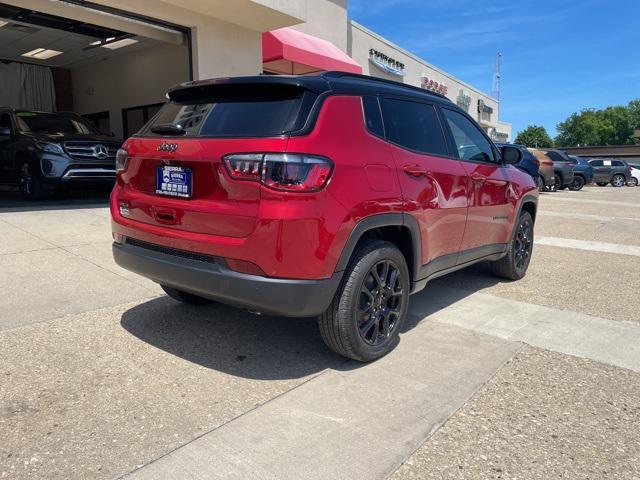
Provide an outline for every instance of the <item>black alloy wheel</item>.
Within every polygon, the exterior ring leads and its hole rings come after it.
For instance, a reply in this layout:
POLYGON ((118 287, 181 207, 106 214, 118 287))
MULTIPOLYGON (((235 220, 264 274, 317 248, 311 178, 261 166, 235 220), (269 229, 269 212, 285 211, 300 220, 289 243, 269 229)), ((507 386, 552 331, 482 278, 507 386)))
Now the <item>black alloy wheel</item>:
POLYGON ((524 210, 520 215, 513 234, 513 238, 506 254, 498 260, 492 262, 492 268, 494 275, 511 280, 519 280, 525 276, 527 270, 532 256, 534 235, 534 223, 531 214, 524 210))
POLYGON ((521 217, 517 232, 515 237, 514 244, 515 267, 517 272, 523 276, 526 271, 530 261, 533 245, 533 225, 530 217, 521 217))
POLYGON ((616 187, 620 187, 624 186, 626 182, 625 179, 624 175, 620 174, 617 174, 612 177, 611 182, 612 186, 616 187))
POLYGON ((570 187, 570 190, 574 191, 578 191, 582 189, 585 185, 585 181, 583 177, 579 175, 575 175, 572 183, 570 187))
POLYGON ((29 163, 25 163, 20 167, 19 188, 21 193, 24 198, 31 198, 33 194, 33 177, 31 169, 29 163))
POLYGON ((543 176, 538 175, 536 178, 536 185, 539 192, 544 192, 545 188, 545 183, 543 178, 541 177, 543 176))
POLYGON ((404 300, 404 288, 408 287, 403 285, 399 272, 399 267, 391 260, 385 259, 374 265, 365 277, 361 288, 358 309, 358 327, 361 337, 368 345, 377 346, 384 342, 391 336, 399 322, 404 300))
POLYGON ((554 181, 555 191, 562 189, 563 187, 562 179, 558 174, 554 174, 554 181))
POLYGON ((318 324, 322 338, 327 346, 335 352, 348 358, 363 362, 375 360, 385 355, 394 348, 398 341, 399 333, 405 320, 409 302, 410 276, 405 257, 395 244, 387 241, 374 239, 363 239, 359 244, 350 261, 339 288, 327 310, 318 317, 318 324))

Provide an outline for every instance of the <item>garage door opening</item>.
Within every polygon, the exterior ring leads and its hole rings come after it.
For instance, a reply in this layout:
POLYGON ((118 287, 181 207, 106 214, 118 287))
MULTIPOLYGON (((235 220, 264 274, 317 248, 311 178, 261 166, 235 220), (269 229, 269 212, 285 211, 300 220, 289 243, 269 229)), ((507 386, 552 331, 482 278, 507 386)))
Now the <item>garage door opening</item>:
POLYGON ((114 15, 113 13, 97 15, 95 11, 68 4, 57 3, 57 14, 35 11, 6 3, 0 4, 0 106, 23 110, 74 112, 84 117, 101 132, 120 141, 137 132, 165 101, 165 93, 170 86, 189 80, 191 76, 189 38, 188 31, 114 15))

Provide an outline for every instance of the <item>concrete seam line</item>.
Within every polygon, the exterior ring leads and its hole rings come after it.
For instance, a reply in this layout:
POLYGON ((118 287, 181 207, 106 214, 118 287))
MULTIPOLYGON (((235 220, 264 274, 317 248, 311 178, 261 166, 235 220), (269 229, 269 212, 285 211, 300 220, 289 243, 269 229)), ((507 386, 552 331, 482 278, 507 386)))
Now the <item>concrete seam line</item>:
POLYGON ((534 244, 563 248, 567 248, 606 253, 618 254, 623 255, 640 256, 640 246, 634 245, 620 244, 596 241, 558 237, 544 236, 540 236, 534 239, 534 244))
POLYGON ((4 329, 0 329, 0 335, 5 332, 10 332, 21 329, 52 322, 59 321, 66 318, 83 315, 90 313, 101 312, 99 311, 117 308, 126 305, 139 305, 141 302, 156 299, 163 298, 164 295, 161 294, 157 295, 151 295, 147 297, 142 297, 136 300, 121 303, 108 306, 103 306, 99 308, 91 310, 85 310, 77 312, 69 313, 56 317, 52 318, 39 320, 25 325, 20 325, 4 329))
POLYGON ((593 204, 615 206, 622 207, 639 208, 640 205, 632 203, 612 201, 602 200, 585 199, 571 198, 566 198, 555 196, 544 196, 545 200, 548 199, 552 199, 556 201, 563 201, 577 203, 589 203, 593 204))
POLYGON ((449 415, 449 417, 433 427, 428 433, 422 442, 420 442, 418 446, 405 456, 403 460, 399 463, 385 476, 385 480, 389 478, 412 456, 427 442, 428 442, 433 435, 449 422, 449 420, 470 403, 481 390, 490 382, 494 379, 498 372, 518 354, 526 348, 531 346, 521 341, 515 341, 521 345, 509 358, 505 359, 487 379, 473 391, 465 401, 449 415))
MULTIPOLYGON (((332 369, 326 367, 325 369, 290 389, 285 391, 266 401, 249 409, 211 429, 200 434, 188 441, 175 447, 156 458, 144 464, 140 465, 128 472, 117 477, 117 480, 125 480, 136 472, 142 469, 154 464, 177 451, 207 435, 210 434, 256 410, 263 407, 285 395, 314 380, 325 374, 332 369)), ((344 365, 355 361, 347 360, 342 365, 344 365)))

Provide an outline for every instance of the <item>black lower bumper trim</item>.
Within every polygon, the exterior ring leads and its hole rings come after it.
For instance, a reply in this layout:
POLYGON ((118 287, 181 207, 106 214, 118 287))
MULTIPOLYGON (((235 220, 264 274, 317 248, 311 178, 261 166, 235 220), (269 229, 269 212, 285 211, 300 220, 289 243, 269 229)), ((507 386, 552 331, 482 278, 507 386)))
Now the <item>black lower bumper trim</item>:
POLYGON ((117 264, 126 269, 135 272, 160 284, 168 286, 227 304, 267 314, 281 315, 291 317, 305 317, 316 316, 324 312, 331 302, 340 282, 342 274, 337 272, 331 278, 323 280, 300 280, 271 278, 234 272, 221 264, 184 258, 128 244, 114 243, 112 249, 114 258, 117 264))

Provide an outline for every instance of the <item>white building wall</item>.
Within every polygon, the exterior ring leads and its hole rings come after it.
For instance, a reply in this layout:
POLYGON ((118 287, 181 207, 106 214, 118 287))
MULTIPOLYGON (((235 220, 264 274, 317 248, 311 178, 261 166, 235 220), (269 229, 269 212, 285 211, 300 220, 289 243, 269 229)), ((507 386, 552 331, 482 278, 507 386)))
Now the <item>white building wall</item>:
POLYGON ((419 87, 421 87, 425 77, 447 87, 446 96, 456 103, 461 92, 470 99, 468 107, 461 106, 492 135, 494 129, 499 131, 509 125, 508 131, 510 136, 510 125, 498 121, 499 115, 499 103, 496 99, 430 64, 373 32, 353 21, 349 21, 348 38, 348 54, 363 67, 363 73, 369 75, 388 79, 419 87), (404 77, 385 72, 370 60, 370 52, 371 48, 399 62, 404 64, 404 77), (479 100, 494 110, 489 119, 483 118, 478 111, 479 100))

